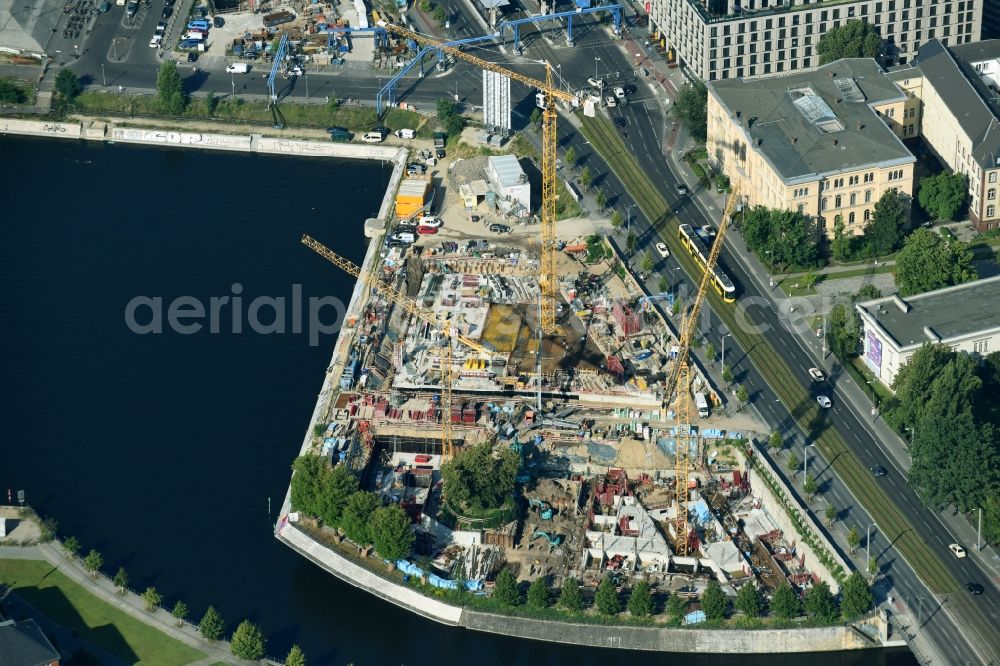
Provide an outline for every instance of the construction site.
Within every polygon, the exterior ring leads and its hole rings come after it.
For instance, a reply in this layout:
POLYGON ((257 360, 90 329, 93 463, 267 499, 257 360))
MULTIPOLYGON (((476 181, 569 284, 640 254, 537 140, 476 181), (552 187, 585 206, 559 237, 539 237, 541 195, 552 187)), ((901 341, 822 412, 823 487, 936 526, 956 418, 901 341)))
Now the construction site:
MULTIPOLYGON (((404 508, 417 534, 414 556, 393 565, 442 589, 463 583, 486 594, 500 569, 512 567, 523 582, 541 577, 556 588, 570 575, 592 590, 607 575, 621 588, 645 580, 658 595, 670 592, 697 596, 711 578, 720 581, 731 595, 742 585, 757 585, 765 595, 786 580, 800 593, 821 579, 837 587, 832 574, 798 540, 774 495, 753 483, 754 437, 764 429, 730 405, 689 353, 709 279, 702 277, 695 299, 674 313, 669 294, 648 295, 629 270, 629 259, 597 232, 608 227, 604 219, 554 221, 554 146, 543 151, 541 165, 520 165, 516 159, 436 160, 428 173, 401 180, 392 217, 365 226, 373 240, 363 268, 307 236, 302 242, 338 268, 356 276, 361 295, 341 331, 328 372, 333 391, 323 394, 307 451, 356 472, 362 488, 404 508), (442 466, 484 446, 491 460, 517 456, 517 473, 502 502, 488 511, 471 511, 451 500, 442 466), (541 172, 541 200, 533 204, 529 179, 518 175, 519 165, 541 172)), ((535 82, 545 117, 542 134, 555 137, 554 89, 550 78, 535 82)), ((708 266, 714 265, 738 191, 723 214, 708 266)), ((694 606, 687 622, 704 619, 694 606)), ((456 57, 477 60, 457 50, 456 57)))

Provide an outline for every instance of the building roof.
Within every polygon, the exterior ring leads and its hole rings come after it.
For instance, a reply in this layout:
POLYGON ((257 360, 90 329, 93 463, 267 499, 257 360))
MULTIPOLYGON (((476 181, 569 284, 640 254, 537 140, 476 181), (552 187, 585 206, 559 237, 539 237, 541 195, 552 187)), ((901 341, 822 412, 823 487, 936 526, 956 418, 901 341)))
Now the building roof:
POLYGON ((498 185, 503 188, 512 187, 527 182, 525 173, 521 167, 516 155, 502 155, 489 157, 489 161, 498 176, 498 185))
POLYGON ((949 47, 951 51, 957 58, 966 62, 976 62, 1000 58, 1000 39, 990 39, 966 44, 956 45, 949 47))
POLYGON ((60 656, 33 618, 16 622, 10 620, 0 623, 0 664, 7 666, 41 666, 60 660, 60 656))
POLYGON ((857 304, 857 308, 864 313, 886 336, 894 341, 899 349, 918 346, 928 342, 940 342, 945 343, 958 338, 1000 328, 1000 309, 983 305, 1000 302, 1000 275, 905 298, 894 296, 885 297, 857 304))
POLYGON ((906 100, 905 95, 872 58, 841 59, 815 69, 782 76, 747 79, 726 79, 707 82, 708 89, 731 115, 737 117, 749 140, 787 184, 812 180, 829 174, 855 170, 871 166, 889 166, 914 162, 915 158, 872 108, 875 104, 906 100))
POLYGON ((916 64, 926 81, 930 83, 946 103, 964 132, 972 141, 972 157, 982 166, 988 168, 1000 165, 1000 104, 996 99, 996 94, 986 86, 964 58, 971 57, 973 61, 985 59, 980 55, 1000 48, 991 43, 976 49, 955 48, 950 51, 937 39, 931 39, 919 48, 916 64))

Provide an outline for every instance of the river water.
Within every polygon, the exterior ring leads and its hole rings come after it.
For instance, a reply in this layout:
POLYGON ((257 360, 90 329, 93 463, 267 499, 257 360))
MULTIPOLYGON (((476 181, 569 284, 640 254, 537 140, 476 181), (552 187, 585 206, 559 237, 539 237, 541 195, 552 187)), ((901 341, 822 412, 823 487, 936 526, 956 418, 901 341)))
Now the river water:
POLYGON ((298 242, 306 232, 358 263, 364 255, 363 220, 376 214, 391 170, 388 164, 342 160, 282 158, 0 136, 4 200, 0 240, 0 365, 5 380, 0 425, 0 491, 23 489, 36 510, 59 521, 59 532, 103 553, 107 572, 124 565, 136 590, 155 585, 169 606, 183 598, 197 618, 213 603, 232 627, 245 617, 260 624, 269 638, 268 653, 280 659, 297 642, 313 664, 599 664, 647 657, 660 664, 682 658, 688 665, 756 666, 862 664, 905 666, 915 663, 908 651, 785 656, 652 655, 547 644, 444 627, 402 611, 340 582, 275 541, 270 526, 287 489, 289 466, 299 449, 330 357, 334 334, 318 332, 311 341, 310 298, 321 322, 332 323, 337 309, 316 298, 349 299, 354 281, 298 242), (204 318, 172 316, 196 311, 200 303, 204 318))

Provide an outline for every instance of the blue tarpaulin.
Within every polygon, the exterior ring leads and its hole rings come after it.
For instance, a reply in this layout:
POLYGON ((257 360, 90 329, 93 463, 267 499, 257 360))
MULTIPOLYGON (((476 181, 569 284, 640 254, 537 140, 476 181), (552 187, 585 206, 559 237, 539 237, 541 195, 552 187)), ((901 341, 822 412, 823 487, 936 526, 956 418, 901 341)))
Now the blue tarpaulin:
MULTIPOLYGON (((434 574, 428 574, 415 564, 405 560, 399 560, 395 563, 397 568, 405 574, 408 574, 419 578, 425 576, 428 583, 435 587, 443 589, 456 589, 457 585, 456 581, 442 578, 434 574)), ((475 592, 480 591, 483 587, 483 582, 480 580, 470 580, 465 582, 467 590, 475 592)))

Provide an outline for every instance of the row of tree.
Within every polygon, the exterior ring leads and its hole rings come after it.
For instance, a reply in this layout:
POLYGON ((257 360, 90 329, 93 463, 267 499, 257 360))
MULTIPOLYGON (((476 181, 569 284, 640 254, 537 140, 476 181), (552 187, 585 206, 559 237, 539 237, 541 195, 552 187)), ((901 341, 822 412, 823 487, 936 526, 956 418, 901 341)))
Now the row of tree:
POLYGON ((862 235, 847 234, 842 216, 837 214, 834 219, 834 237, 830 246, 831 256, 838 261, 852 261, 864 258, 872 258, 889 254, 899 249, 904 237, 904 230, 909 218, 907 209, 899 195, 892 189, 886 189, 875 204, 871 218, 864 228, 862 235))
POLYGON ((756 206, 746 211, 741 220, 741 232, 749 248, 757 254, 760 259, 770 266, 783 270, 790 268, 806 269, 814 267, 819 257, 819 250, 817 242, 818 234, 815 224, 801 213, 795 211, 772 209, 762 206, 756 206))
MULTIPOLYGON (((267 640, 259 626, 247 620, 243 620, 234 631, 230 638, 231 653, 240 659, 251 660, 261 659, 265 654, 267 640)), ((206 641, 218 641, 225 637, 225 624, 221 615, 213 606, 209 606, 197 625, 199 633, 206 641)), ((153 612, 162 605, 163 597, 154 586, 149 586, 139 595, 147 612, 153 612)), ((103 565, 103 556, 95 549, 91 549, 82 560, 83 565, 93 578, 97 578, 103 565)), ((119 566, 112 580, 120 595, 124 595, 129 584, 129 577, 124 567, 119 566)), ((170 611, 179 627, 188 619, 189 610, 184 601, 178 600, 170 611)), ((285 661, 285 666, 305 666, 305 659, 301 649, 297 645, 293 645, 285 661)), ((72 559, 79 557, 81 550, 81 543, 75 537, 71 536, 62 541, 62 547, 72 559)))
MULTIPOLYGON (((729 598, 715 579, 709 582, 699 600, 701 608, 709 620, 720 621, 729 616, 734 608, 745 617, 756 618, 768 614, 781 619, 795 618, 803 613, 820 622, 829 623, 841 619, 851 620, 865 614, 872 608, 873 598, 868 584, 860 573, 854 572, 844 583, 839 601, 824 581, 809 588, 802 602, 787 582, 776 590, 769 603, 750 582, 741 586, 734 600, 729 598)), ((500 606, 509 608, 521 605, 526 600, 512 570, 504 569, 496 578, 493 596, 500 606)), ((646 617, 655 614, 658 610, 649 584, 641 580, 631 588, 624 608, 632 617, 646 617)), ((619 593, 611 576, 605 576, 599 584, 594 599, 594 607, 600 615, 615 616, 623 610, 619 593)), ((574 613, 584 610, 584 601, 578 580, 570 576, 563 582, 556 604, 559 608, 574 613)), ((553 594, 541 576, 533 581, 527 591, 527 606, 538 609, 546 608, 553 604, 553 594)), ((691 602, 687 597, 669 594, 662 609, 673 623, 679 625, 691 602)))
POLYGON ((291 502, 295 509, 319 520, 328 528, 341 528, 349 539, 360 546, 372 545, 379 556, 388 561, 394 561, 409 556, 415 538, 409 516, 396 503, 384 506, 379 496, 374 493, 359 490, 357 477, 344 465, 331 466, 325 457, 307 454, 296 459, 292 465, 291 502))
POLYGON ((905 436, 909 434, 912 463, 908 480, 926 504, 937 510, 950 505, 966 513, 982 508, 984 517, 984 535, 993 543, 1000 541, 1000 409, 993 397, 1000 393, 1000 351, 981 358, 937 344, 925 344, 899 371, 893 385, 896 394, 883 408, 884 420, 905 436))

